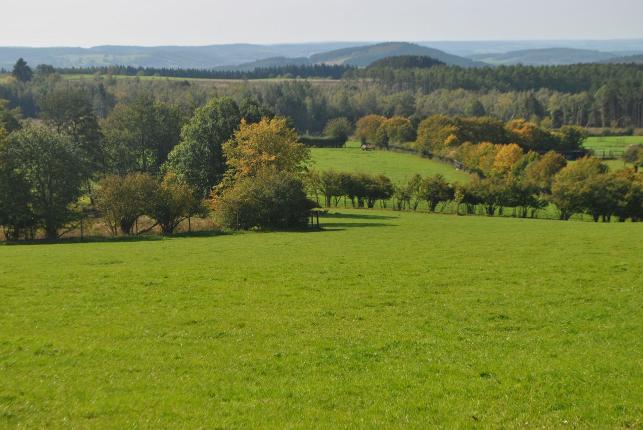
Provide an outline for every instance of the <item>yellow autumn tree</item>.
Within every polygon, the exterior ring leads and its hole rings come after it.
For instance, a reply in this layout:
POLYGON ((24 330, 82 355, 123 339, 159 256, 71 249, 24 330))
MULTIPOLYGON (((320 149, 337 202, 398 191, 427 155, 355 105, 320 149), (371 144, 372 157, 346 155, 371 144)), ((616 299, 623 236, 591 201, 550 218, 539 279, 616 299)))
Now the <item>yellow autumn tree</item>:
POLYGON ((262 170, 270 169, 281 172, 289 172, 294 173, 302 171, 306 162, 310 159, 310 150, 298 141, 298 133, 289 127, 285 118, 275 118, 273 119, 263 119, 258 123, 250 124, 242 121, 239 129, 231 140, 224 144, 223 150, 228 168, 227 175, 233 179, 238 179, 243 177, 254 176, 262 170))
POLYGON ((377 143, 377 134, 382 124, 386 121, 385 117, 378 115, 368 115, 358 120, 356 125, 355 136, 363 143, 377 143))
POLYGON ((498 174, 504 175, 511 171, 514 165, 523 157, 524 153, 520 147, 516 144, 511 144, 507 145, 499 145, 493 164, 493 171, 498 174))
POLYGON ((472 158, 480 171, 485 175, 490 175, 492 171, 499 145, 495 145, 489 142, 483 142, 482 144, 476 145, 472 155, 472 158))

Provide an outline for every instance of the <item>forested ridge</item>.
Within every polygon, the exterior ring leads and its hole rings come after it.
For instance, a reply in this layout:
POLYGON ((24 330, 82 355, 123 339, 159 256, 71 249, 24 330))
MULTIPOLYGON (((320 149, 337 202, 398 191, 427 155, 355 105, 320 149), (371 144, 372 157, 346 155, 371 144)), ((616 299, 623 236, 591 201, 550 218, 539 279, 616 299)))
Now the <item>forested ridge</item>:
MULTIPOLYGON (((38 66, 29 80, 6 79, 0 82, 0 99, 7 99, 11 108, 19 108, 25 117, 38 116, 38 98, 60 85, 71 85, 83 88, 92 95, 98 116, 105 116, 117 101, 125 100, 138 90, 150 91, 158 98, 189 109, 202 104, 213 95, 227 95, 239 100, 248 96, 256 99, 279 115, 291 117, 299 132, 319 133, 330 118, 345 117, 352 121, 369 114, 409 116, 416 126, 422 118, 436 114, 455 116, 491 116, 504 121, 520 118, 531 120, 555 128, 563 126, 643 128, 643 66, 628 64, 599 64, 564 66, 508 66, 481 68, 464 68, 439 65, 421 68, 401 68, 376 66, 371 68, 347 70, 344 66, 288 66, 281 68, 259 69, 249 72, 160 69, 142 69, 123 67, 104 69, 70 69, 60 71, 47 66, 38 66), (305 79, 264 82, 252 82, 255 78, 307 76, 328 77, 342 74, 342 79, 323 82, 309 81, 305 79), (173 82, 162 79, 139 80, 114 78, 119 74, 130 76, 168 76, 186 79, 173 82), (245 81, 209 85, 188 79, 218 77, 222 79, 241 79, 245 81), (65 75, 60 72, 77 74, 85 71, 94 75, 69 83, 65 75)), ((378 64, 391 64, 390 60, 378 64)))

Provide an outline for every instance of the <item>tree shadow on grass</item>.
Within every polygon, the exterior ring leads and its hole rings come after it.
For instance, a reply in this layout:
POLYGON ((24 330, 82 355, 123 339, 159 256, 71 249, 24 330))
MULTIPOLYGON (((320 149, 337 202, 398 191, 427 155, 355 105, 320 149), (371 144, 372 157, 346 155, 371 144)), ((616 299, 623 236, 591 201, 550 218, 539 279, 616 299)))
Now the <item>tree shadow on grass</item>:
POLYGON ((375 228, 384 227, 396 227, 398 224, 378 223, 375 222, 371 223, 340 223, 324 224, 322 221, 321 225, 322 229, 318 231, 343 231, 348 230, 354 228, 364 228, 377 227, 375 228))
POLYGON ((358 213, 360 214, 353 214, 337 212, 331 212, 320 215, 320 219, 346 219, 375 220, 381 220, 396 219, 399 217, 380 215, 364 214, 358 213))
POLYGON ((19 241, 12 241, 0 242, 0 246, 18 246, 41 245, 56 245, 77 244, 100 243, 121 243, 150 242, 159 241, 176 238, 206 238, 233 234, 225 231, 199 231, 201 232, 180 233, 165 236, 152 234, 144 234, 139 236, 135 235, 129 236, 89 236, 82 239, 78 237, 68 238, 61 238, 57 240, 49 240, 43 239, 19 241))

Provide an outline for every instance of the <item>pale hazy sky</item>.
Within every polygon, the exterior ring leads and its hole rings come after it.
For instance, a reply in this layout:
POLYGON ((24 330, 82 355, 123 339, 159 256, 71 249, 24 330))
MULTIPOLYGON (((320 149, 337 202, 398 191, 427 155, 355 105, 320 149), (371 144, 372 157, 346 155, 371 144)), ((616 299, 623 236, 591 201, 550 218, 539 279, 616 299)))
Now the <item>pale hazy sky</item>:
POLYGON ((600 39, 643 38, 643 0, 349 0, 0 0, 0 46, 91 46, 103 44, 160 45, 168 44, 193 45, 246 42, 265 43, 328 41, 383 41, 394 40, 417 41, 453 40, 600 39))

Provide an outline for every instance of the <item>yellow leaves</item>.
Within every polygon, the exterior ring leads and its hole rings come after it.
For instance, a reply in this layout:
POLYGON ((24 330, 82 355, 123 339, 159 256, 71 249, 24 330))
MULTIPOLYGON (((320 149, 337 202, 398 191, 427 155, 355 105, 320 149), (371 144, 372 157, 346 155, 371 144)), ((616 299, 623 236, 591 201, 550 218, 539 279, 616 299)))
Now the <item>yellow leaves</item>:
POLYGON ((235 134, 233 138, 222 147, 226 157, 228 166, 234 176, 238 178, 244 176, 253 176, 262 169, 271 168, 281 171, 288 171, 295 172, 301 170, 304 164, 310 157, 308 148, 299 143, 296 131, 288 127, 286 120, 282 118, 264 119, 258 123, 252 124, 242 121, 240 128, 235 134))
POLYGON ((515 164, 522 158, 524 154, 521 148, 516 144, 511 144, 507 145, 499 145, 493 164, 493 170, 498 173, 504 174, 510 171, 515 164))
POLYGON ((377 136, 377 132, 382 125, 386 120, 386 118, 382 116, 378 115, 368 115, 363 117, 357 121, 355 134, 357 138, 370 143, 375 143, 377 136))

